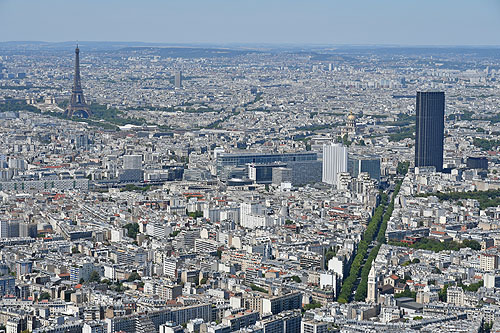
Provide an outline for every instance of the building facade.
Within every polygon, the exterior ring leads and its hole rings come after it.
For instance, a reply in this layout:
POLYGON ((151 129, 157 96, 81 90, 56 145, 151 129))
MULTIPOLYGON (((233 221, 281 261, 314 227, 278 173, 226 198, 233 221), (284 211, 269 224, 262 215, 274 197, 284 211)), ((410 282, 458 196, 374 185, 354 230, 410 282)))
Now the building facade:
POLYGON ((332 143, 327 145, 323 145, 323 159, 322 182, 332 185, 337 185, 338 173, 345 172, 347 171, 348 163, 348 155, 347 148, 340 144, 332 143))
POLYGON ((443 168, 443 150, 444 128, 445 92, 417 92, 416 103, 416 125, 415 148, 415 167, 428 166, 434 166, 437 172, 441 172, 443 168))

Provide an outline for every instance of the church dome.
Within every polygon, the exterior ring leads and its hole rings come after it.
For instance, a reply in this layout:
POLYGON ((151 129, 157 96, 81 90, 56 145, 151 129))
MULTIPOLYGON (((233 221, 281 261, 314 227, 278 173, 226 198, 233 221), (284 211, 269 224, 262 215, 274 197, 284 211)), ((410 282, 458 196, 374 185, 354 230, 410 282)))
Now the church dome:
POLYGON ((352 112, 348 115, 347 120, 355 120, 356 118, 356 117, 352 112))

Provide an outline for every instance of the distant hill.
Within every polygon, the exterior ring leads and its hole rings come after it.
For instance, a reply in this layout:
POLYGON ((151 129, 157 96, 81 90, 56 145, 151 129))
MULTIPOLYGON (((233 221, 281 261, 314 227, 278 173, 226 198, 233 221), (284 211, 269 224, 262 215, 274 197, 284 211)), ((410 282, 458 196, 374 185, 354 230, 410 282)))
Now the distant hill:
POLYGON ((180 58, 204 58, 227 57, 232 57, 250 54, 255 53, 261 53, 260 51, 254 50, 243 50, 223 48, 212 48, 190 47, 128 47, 119 50, 122 51, 150 51, 153 53, 163 57, 180 58))
MULTIPOLYGON (((500 58, 500 46, 409 46, 387 45, 324 45, 250 44, 208 44, 132 42, 106 41, 78 41, 80 48, 86 52, 93 51, 129 52, 140 51, 149 52, 163 57, 198 58, 233 57, 250 54, 267 53, 287 53, 309 57, 313 61, 322 61, 326 62, 345 61, 358 56, 375 55, 382 58, 390 58, 394 56, 407 57, 427 57, 431 56, 442 57, 455 57, 500 58)), ((12 53, 28 53, 34 51, 69 51, 75 48, 77 41, 55 42, 31 41, 10 41, 8 42, 0 42, 0 50, 12 53)))

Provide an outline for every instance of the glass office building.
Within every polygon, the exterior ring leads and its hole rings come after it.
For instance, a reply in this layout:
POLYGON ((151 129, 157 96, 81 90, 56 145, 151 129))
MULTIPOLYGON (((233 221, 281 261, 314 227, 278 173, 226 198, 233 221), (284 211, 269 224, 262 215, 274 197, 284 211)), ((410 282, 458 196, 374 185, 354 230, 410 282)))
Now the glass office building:
POLYGON ((381 171, 381 167, 380 158, 377 156, 362 156, 350 155, 348 161, 348 171, 352 177, 357 177, 360 173, 365 172, 369 174, 371 178, 380 182, 381 171))
POLYGON ((245 166, 249 164, 262 164, 285 163, 298 162, 313 161, 317 161, 317 153, 313 152, 298 152, 296 153, 284 153, 280 154, 272 153, 223 153, 217 154, 216 165, 217 176, 222 180, 227 180, 227 176, 231 169, 245 166))

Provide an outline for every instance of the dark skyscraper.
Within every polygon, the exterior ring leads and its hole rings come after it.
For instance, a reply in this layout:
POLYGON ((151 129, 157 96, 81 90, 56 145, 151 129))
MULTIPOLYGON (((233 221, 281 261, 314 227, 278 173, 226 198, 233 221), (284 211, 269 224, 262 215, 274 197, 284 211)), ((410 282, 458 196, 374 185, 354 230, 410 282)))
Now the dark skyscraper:
POLYGON ((79 53, 78 45, 75 50, 75 67, 74 80, 71 99, 65 114, 68 117, 76 116, 80 117, 87 118, 91 116, 91 112, 88 105, 86 103, 81 85, 80 76, 79 53))
POLYGON ((443 168, 443 154, 444 122, 445 96, 444 92, 417 92, 416 101, 416 127, 415 150, 415 167, 428 166, 435 166, 437 172, 441 172, 443 168))

